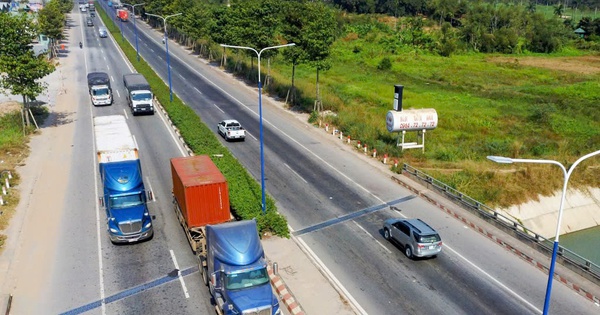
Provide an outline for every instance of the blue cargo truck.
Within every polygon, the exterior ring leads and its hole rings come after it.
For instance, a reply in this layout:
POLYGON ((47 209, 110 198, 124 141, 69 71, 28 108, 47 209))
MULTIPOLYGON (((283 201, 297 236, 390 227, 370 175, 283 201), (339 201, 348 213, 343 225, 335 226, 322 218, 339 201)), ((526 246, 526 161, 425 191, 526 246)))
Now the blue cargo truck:
POLYGON ((150 239, 153 235, 152 219, 149 213, 147 205, 147 194, 151 197, 151 192, 146 192, 144 185, 140 161, 138 157, 138 149, 134 139, 128 127, 124 116, 120 115, 94 117, 94 129, 99 171, 103 188, 103 196, 99 199, 106 211, 108 232, 112 243, 130 243, 150 239))
POLYGON ((225 314, 248 314, 265 315, 280 314, 278 299, 273 293, 267 269, 267 264, 259 237, 255 220, 219 224, 206 226, 206 245, 207 251, 205 259, 206 263, 202 270, 203 280, 210 274, 209 289, 215 301, 217 310, 225 314))
POLYGON ((224 177, 209 157, 205 156, 180 157, 171 159, 171 166, 173 183, 174 209, 184 229, 192 249, 198 258, 199 267, 204 284, 208 286, 215 303, 215 308, 218 314, 235 315, 281 315, 278 300, 272 289, 267 271, 267 263, 255 220, 229 222, 232 218, 229 211, 229 199, 227 183, 224 177))

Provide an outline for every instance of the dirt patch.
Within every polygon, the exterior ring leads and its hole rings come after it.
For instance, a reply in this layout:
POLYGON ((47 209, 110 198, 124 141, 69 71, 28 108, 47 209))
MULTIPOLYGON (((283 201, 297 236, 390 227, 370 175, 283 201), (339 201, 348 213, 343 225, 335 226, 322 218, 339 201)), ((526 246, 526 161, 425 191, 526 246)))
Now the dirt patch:
POLYGON ((596 74, 600 73, 600 56, 581 56, 579 57, 558 57, 554 58, 532 57, 494 57, 486 59, 490 62, 497 63, 510 63, 516 65, 520 65, 536 67, 575 73, 588 74, 596 74))
POLYGON ((7 113, 18 111, 19 111, 21 107, 21 103, 14 101, 7 101, 3 102, 0 102, 0 116, 2 116, 7 113))

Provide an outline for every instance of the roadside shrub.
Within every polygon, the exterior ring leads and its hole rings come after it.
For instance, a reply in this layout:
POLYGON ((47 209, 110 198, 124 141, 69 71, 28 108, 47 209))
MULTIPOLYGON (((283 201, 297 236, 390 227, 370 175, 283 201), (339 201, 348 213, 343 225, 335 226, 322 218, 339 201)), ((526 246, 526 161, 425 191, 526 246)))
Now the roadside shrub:
POLYGON ((384 57, 379 63, 377 67, 377 69, 382 70, 390 70, 392 67, 392 63, 389 57, 384 57))

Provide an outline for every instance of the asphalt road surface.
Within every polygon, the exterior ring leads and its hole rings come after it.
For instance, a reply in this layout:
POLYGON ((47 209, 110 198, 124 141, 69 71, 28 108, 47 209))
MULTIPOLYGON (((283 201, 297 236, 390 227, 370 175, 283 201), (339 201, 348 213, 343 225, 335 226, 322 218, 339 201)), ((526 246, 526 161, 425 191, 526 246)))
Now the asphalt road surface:
MULTIPOLYGON (((387 175, 361 155, 276 105, 263 101, 266 178, 266 187, 298 238, 326 267, 328 272, 347 290, 349 299, 362 314, 541 314, 547 279, 546 275, 396 184, 387 175), (396 246, 384 240, 381 231, 383 220, 393 217, 419 217, 439 231, 444 243, 443 252, 434 259, 408 260, 396 246)), ((70 52, 77 55, 77 70, 67 79, 78 88, 72 160, 64 167, 69 180, 65 191, 56 191, 65 197, 56 244, 56 251, 49 266, 50 280, 39 284, 43 297, 34 313, 62 313, 127 314, 136 313, 159 314, 208 314, 213 312, 208 291, 201 283, 195 260, 171 206, 169 158, 184 154, 160 115, 132 117, 125 103, 121 76, 132 71, 119 52, 112 38, 100 39, 97 30, 100 19, 93 28, 84 26, 84 15, 78 12, 71 15, 73 43, 83 39, 85 50, 70 52), (116 247, 110 243, 106 232, 104 212, 96 200, 101 192, 94 152, 91 120, 93 116, 124 114, 140 148, 140 157, 146 182, 157 198, 149 207, 154 216, 155 236, 150 242, 116 247), (85 78, 86 72, 105 71, 112 77, 115 102, 112 106, 94 107, 90 105, 85 78)), ((173 91, 192 108, 215 133, 217 121, 227 118, 237 119, 249 131, 245 142, 222 143, 260 180, 258 106, 256 92, 213 66, 202 63, 193 55, 170 42, 173 91)), ((144 23, 137 23, 140 54, 167 83, 167 74, 161 34, 149 29, 144 23)), ((551 312, 555 314, 597 314, 598 308, 559 283, 554 286, 551 312)), ((133 23, 123 23, 124 37, 134 44, 133 23)), ((111 15, 115 13, 100 1, 111 15)))

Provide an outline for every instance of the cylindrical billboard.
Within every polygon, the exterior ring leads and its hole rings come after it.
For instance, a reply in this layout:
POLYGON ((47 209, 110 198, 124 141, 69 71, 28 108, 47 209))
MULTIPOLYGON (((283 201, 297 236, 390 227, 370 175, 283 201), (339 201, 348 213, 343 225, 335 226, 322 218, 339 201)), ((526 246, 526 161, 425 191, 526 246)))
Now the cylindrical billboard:
POLYGON ((435 109, 411 109, 409 110, 398 111, 390 110, 386 116, 386 127, 389 132, 410 131, 416 131, 425 129, 429 130, 437 128, 438 118, 437 113, 435 109))

